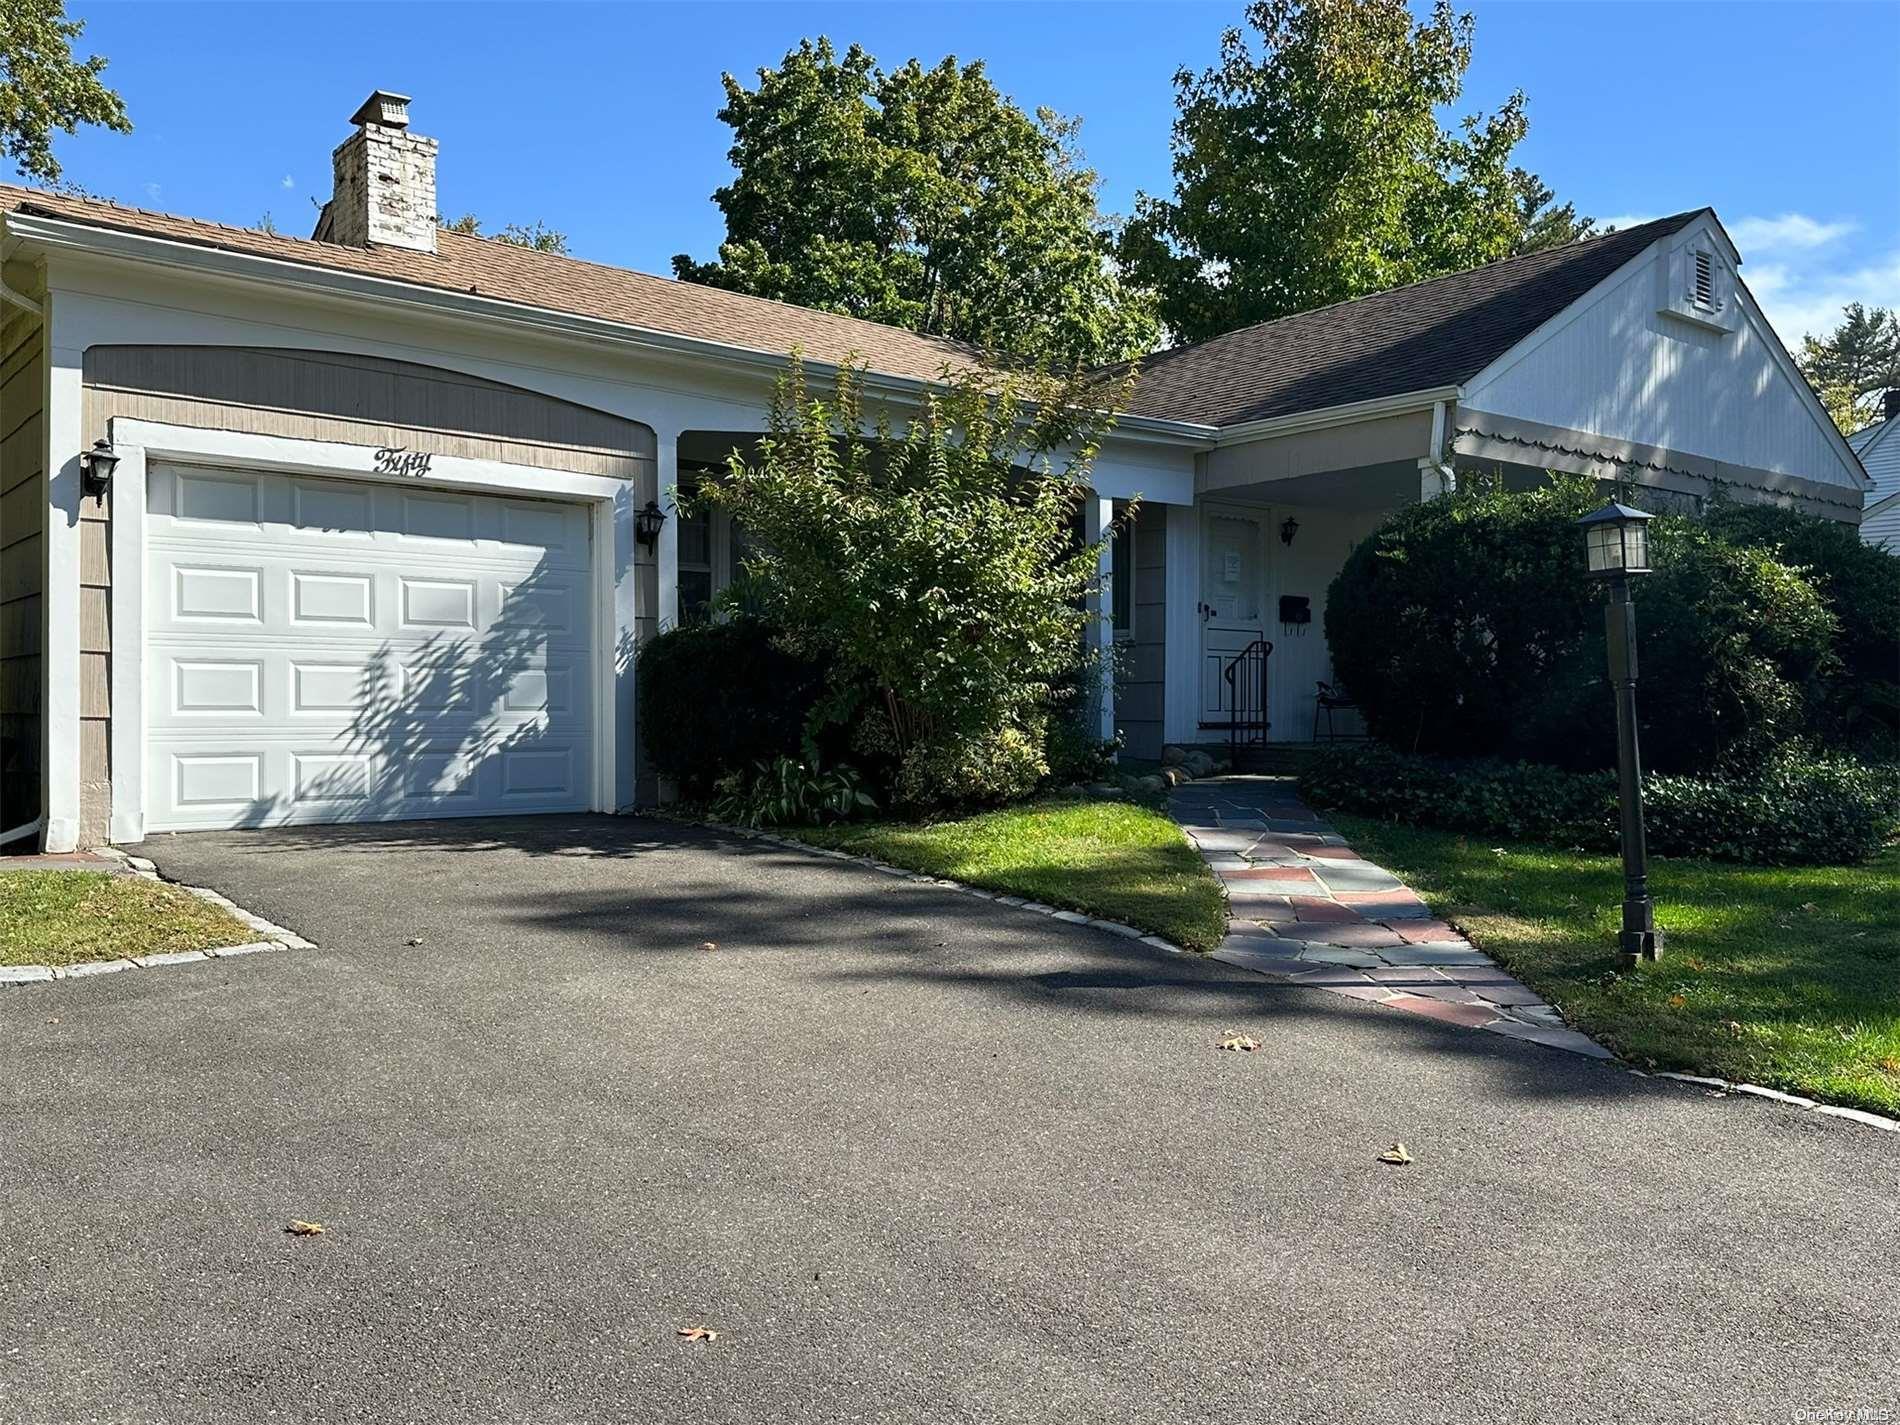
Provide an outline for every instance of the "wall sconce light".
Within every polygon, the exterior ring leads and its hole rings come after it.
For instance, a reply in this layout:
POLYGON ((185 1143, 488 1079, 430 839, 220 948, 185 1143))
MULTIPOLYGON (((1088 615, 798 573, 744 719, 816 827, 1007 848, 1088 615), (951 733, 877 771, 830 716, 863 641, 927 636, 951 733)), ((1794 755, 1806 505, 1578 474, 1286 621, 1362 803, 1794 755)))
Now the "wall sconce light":
POLYGON ((658 539, 667 517, 657 502, 649 500, 636 517, 635 529, 636 539, 650 551, 656 548, 658 539))
POLYGON ((84 495, 95 498, 102 498, 109 488, 112 474, 120 458, 105 438, 99 438, 91 449, 82 452, 80 459, 81 488, 84 495))
POLYGON ((1290 516, 1280 526, 1280 535, 1283 545, 1291 547, 1300 526, 1298 520, 1290 516))

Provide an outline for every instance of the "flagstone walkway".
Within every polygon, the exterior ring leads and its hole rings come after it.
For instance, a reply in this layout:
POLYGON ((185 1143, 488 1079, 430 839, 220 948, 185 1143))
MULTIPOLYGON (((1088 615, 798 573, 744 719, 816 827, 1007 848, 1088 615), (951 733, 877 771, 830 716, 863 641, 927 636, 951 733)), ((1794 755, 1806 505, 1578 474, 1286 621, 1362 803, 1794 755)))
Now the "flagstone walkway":
POLYGON ((1289 778, 1235 776, 1185 783, 1170 798, 1171 813, 1224 885, 1229 903, 1228 935, 1212 957, 1262 974, 1471 1029, 1479 1029, 1596 1057, 1612 1057, 1588 1037, 1567 1027, 1559 1013, 1476 948, 1450 924, 1433 918, 1424 901, 1392 874, 1355 853, 1340 835, 1300 801, 1289 778))

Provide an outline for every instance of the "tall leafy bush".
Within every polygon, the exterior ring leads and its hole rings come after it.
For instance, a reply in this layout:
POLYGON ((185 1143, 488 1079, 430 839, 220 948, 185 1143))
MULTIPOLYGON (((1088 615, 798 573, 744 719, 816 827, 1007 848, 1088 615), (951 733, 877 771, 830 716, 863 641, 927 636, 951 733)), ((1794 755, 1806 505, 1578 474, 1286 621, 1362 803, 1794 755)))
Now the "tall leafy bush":
POLYGON ((776 393, 768 434, 754 458, 735 457, 724 477, 703 485, 697 500, 728 511, 748 532, 752 546, 744 561, 747 594, 789 651, 829 667, 828 693, 814 708, 810 726, 848 725, 855 754, 882 769, 899 802, 913 808, 1004 800, 1027 792, 1046 774, 1045 723, 1060 692, 1087 662, 1083 636, 1100 547, 1076 540, 1075 521, 1101 427, 1076 404, 1072 389, 1042 376, 949 378, 899 434, 881 420, 866 429, 861 374, 844 368, 829 399, 812 394, 796 362, 776 393))

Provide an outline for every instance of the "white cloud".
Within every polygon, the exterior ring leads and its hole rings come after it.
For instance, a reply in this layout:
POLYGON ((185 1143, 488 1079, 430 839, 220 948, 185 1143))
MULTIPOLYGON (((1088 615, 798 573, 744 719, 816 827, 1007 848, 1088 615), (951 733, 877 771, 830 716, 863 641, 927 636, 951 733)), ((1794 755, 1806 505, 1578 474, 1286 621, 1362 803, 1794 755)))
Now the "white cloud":
POLYGON ((1744 266, 1743 275, 1764 311, 1790 350, 1798 350, 1804 335, 1824 335, 1839 323, 1842 308, 1851 302, 1890 308, 1900 307, 1900 248, 1855 263, 1839 265, 1820 259, 1794 259, 1744 266))
POLYGON ((146 182, 142 186, 147 199, 151 201, 156 201, 160 198, 162 191, 162 185, 157 182, 146 182))
POLYGON ((1788 212, 1775 217, 1745 217, 1728 226, 1728 231, 1745 258, 1751 253, 1807 251, 1826 246, 1857 230, 1858 224, 1851 221, 1824 222, 1800 213, 1788 212))
POLYGON ((280 186, 286 190, 292 190, 296 186, 294 178, 290 175, 286 174, 280 181, 280 186))

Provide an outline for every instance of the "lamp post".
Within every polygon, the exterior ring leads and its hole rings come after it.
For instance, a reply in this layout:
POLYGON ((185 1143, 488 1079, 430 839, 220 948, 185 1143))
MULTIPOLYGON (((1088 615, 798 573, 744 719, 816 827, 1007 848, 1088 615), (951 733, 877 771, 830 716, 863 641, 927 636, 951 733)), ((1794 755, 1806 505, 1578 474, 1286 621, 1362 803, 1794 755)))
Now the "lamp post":
POLYGON ((1585 534, 1588 574, 1607 583, 1606 630, 1609 670, 1616 701, 1622 853, 1625 881, 1619 963, 1626 969, 1660 957, 1663 934, 1656 928, 1647 883, 1647 865, 1635 699, 1637 668, 1634 609, 1631 601, 1630 578, 1649 573, 1647 527, 1651 515, 1614 502, 1578 521, 1585 534))

